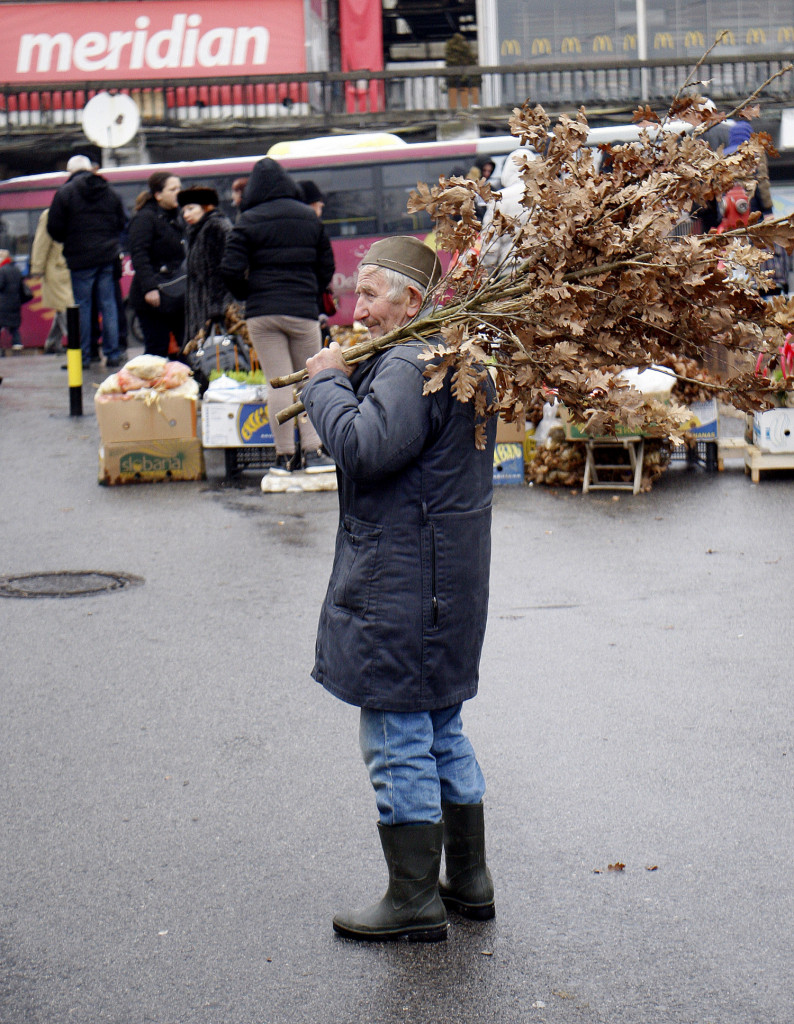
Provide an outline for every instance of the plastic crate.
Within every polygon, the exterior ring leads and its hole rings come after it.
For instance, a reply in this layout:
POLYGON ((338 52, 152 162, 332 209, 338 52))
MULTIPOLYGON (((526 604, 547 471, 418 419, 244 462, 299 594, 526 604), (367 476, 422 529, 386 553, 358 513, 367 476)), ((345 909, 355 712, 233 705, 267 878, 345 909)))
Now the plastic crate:
POLYGON ((276 451, 274 445, 249 445, 224 449, 226 477, 231 478, 247 470, 267 470, 276 462, 276 451))
POLYGON ((718 470, 718 446, 717 441, 703 441, 699 440, 676 446, 670 445, 670 463, 685 462, 690 466, 699 466, 710 472, 718 470))

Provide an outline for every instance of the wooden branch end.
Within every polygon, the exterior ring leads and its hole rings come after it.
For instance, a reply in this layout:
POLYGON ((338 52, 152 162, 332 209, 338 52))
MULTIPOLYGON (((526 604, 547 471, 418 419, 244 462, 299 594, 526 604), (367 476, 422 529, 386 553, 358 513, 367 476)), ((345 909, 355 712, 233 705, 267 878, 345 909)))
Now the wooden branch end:
POLYGON ((276 419, 279 424, 282 424, 294 418, 304 411, 305 411, 305 407, 302 402, 297 402, 281 411, 276 415, 276 419))

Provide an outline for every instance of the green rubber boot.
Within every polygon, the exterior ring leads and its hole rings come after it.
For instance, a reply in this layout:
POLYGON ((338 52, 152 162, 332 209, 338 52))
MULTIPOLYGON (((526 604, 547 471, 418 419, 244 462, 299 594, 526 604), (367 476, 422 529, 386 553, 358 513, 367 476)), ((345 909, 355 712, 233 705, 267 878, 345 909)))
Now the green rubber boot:
POLYGON ((372 941, 391 941, 405 938, 411 941, 438 941, 446 939, 448 926, 446 910, 439 896, 438 883, 442 845, 443 828, 440 822, 436 824, 408 824, 393 826, 377 825, 389 873, 389 886, 381 901, 361 911, 336 916, 333 921, 334 931, 347 938, 372 941))
POLYGON ((485 860, 484 817, 483 803, 474 804, 442 804, 443 824, 443 838, 445 853, 446 877, 439 885, 440 896, 446 907, 465 917, 476 920, 488 920, 495 916, 493 881, 485 860))

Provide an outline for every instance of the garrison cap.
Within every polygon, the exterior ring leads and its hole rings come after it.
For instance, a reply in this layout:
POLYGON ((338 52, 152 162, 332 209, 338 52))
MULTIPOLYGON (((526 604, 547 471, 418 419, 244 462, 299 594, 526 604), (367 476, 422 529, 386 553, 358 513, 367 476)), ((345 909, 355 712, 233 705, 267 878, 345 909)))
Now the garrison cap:
POLYGON ((428 246, 413 236, 392 236, 375 242, 361 261, 361 266, 373 265, 393 270, 406 276, 420 284, 423 288, 430 289, 439 281, 442 275, 441 264, 435 252, 428 246))

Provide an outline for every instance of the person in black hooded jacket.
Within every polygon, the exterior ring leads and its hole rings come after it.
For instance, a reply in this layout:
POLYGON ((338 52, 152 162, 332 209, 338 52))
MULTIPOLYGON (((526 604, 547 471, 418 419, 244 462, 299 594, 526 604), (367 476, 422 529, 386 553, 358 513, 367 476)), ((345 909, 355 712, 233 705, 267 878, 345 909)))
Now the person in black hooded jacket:
POLYGON ((95 292, 102 319, 103 348, 108 368, 120 365, 118 310, 116 301, 114 272, 121 246, 121 236, 127 220, 120 197, 103 177, 93 172, 91 163, 86 156, 76 155, 69 160, 66 167, 72 176, 58 191, 54 197, 48 215, 47 230, 54 241, 63 243, 63 252, 71 274, 73 294, 80 311, 80 333, 83 367, 89 367, 91 356, 92 296, 95 292))
MULTIPOLYGON (((323 225, 312 209, 301 201, 297 185, 275 160, 264 158, 255 165, 240 205, 240 215, 228 239, 220 273, 235 298, 245 302, 249 334, 267 380, 302 369, 307 359, 322 348, 316 295, 333 280, 334 256, 323 225)), ((296 462, 293 423, 279 425, 275 415, 292 402, 290 389, 268 390, 269 417, 278 459, 271 472, 280 476, 291 472, 296 462)), ((309 472, 334 471, 334 463, 322 453, 320 439, 311 423, 303 416, 299 425, 304 468, 309 472)))

